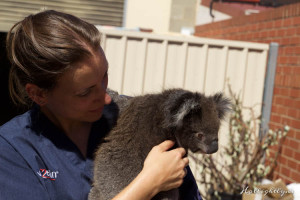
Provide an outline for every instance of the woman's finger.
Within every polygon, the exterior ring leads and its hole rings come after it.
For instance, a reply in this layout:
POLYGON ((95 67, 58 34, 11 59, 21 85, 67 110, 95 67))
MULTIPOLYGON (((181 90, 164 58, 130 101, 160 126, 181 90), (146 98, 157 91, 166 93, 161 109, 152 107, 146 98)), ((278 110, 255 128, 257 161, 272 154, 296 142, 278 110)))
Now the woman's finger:
POLYGON ((183 160, 184 164, 185 162, 185 167, 188 166, 189 162, 189 161, 188 157, 184 157, 183 160))

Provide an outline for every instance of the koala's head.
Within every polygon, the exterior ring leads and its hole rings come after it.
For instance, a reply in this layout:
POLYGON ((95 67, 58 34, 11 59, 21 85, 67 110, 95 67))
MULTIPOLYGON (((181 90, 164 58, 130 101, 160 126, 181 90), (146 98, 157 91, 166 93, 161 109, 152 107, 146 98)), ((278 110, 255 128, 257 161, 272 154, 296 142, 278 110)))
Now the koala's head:
POLYGON ((230 110, 231 106, 230 100, 224 97, 221 92, 209 97, 205 97, 203 94, 189 92, 182 90, 174 91, 174 93, 166 106, 166 119, 164 123, 169 127, 172 127, 175 131, 175 138, 178 144, 186 149, 190 149, 192 152, 196 152, 209 154, 214 153, 218 150, 218 133, 221 122, 224 118, 227 112, 230 110))

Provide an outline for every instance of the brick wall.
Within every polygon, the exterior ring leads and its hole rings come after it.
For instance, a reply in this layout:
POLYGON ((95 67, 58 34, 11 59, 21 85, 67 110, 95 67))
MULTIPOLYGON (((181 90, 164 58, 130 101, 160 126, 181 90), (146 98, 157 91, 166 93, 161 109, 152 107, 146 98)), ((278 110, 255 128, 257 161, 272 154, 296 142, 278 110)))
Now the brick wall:
POLYGON ((237 18, 196 27, 195 36, 224 39, 248 41, 267 43, 274 42, 280 43, 279 49, 274 89, 274 93, 272 105, 272 111, 270 123, 270 128, 275 129, 285 124, 289 125, 291 129, 285 141, 279 161, 273 177, 274 179, 281 178, 287 183, 296 182, 300 182, 300 3, 281 7, 250 16, 242 16, 237 18))

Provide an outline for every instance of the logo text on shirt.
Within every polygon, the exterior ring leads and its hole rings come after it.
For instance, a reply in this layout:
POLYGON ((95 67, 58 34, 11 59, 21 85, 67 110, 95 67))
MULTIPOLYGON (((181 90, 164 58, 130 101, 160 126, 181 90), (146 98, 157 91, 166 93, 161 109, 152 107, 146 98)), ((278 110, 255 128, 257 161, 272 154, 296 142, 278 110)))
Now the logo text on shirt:
POLYGON ((41 169, 36 173, 43 178, 53 180, 53 181, 56 180, 57 176, 59 172, 58 171, 54 171, 43 169, 41 169))

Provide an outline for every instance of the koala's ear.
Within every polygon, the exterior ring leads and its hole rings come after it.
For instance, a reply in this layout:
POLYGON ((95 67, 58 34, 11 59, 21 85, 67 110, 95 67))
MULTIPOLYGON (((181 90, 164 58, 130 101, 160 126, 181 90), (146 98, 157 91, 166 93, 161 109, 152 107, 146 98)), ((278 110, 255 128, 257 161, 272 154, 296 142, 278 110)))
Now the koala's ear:
POLYGON ((232 107, 232 103, 231 103, 230 99, 229 99, 225 97, 224 97, 222 93, 218 93, 216 94, 212 97, 216 105, 217 110, 219 119, 223 120, 225 116, 230 110, 231 112, 232 107))
POLYGON ((165 128, 166 127, 174 127, 181 126, 183 122, 184 117, 188 115, 191 111, 198 108, 199 106, 199 101, 195 98, 193 93, 188 91, 177 89, 179 90, 172 90, 169 95, 169 96, 164 105, 164 111, 165 119, 163 123, 165 128))

